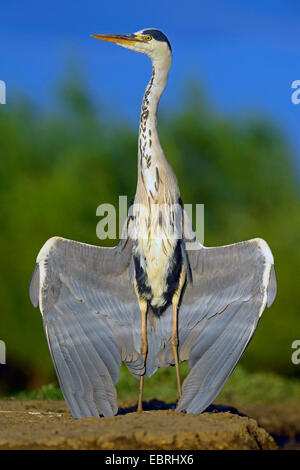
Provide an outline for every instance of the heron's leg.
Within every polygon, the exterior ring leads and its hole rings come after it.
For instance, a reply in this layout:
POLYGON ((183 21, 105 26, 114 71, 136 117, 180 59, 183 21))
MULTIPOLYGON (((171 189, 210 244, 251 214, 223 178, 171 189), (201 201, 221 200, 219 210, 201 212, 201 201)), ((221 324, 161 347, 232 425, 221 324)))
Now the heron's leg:
POLYGON ((179 370, 178 349, 178 306, 180 299, 182 289, 184 285, 186 278, 186 274, 184 266, 180 275, 179 284, 177 289, 173 296, 172 300, 173 310, 173 323, 171 341, 172 346, 175 365, 178 392, 179 400, 182 395, 181 387, 181 383, 179 370))
MULTIPOLYGON (((141 312, 141 330, 142 334, 141 345, 141 351, 142 357, 145 364, 147 354, 147 350, 148 346, 147 341, 147 310, 148 306, 147 301, 143 299, 139 299, 139 304, 141 312)), ((144 381, 144 376, 143 374, 140 378, 139 391, 138 410, 136 411, 141 412, 143 411, 142 404, 143 389, 144 381)))
POLYGON ((181 389, 181 383, 179 370, 178 351, 178 326, 177 322, 178 316, 178 303, 179 301, 175 295, 174 294, 172 302, 173 306, 173 324, 171 340, 175 365, 178 393, 180 399, 182 394, 181 389))

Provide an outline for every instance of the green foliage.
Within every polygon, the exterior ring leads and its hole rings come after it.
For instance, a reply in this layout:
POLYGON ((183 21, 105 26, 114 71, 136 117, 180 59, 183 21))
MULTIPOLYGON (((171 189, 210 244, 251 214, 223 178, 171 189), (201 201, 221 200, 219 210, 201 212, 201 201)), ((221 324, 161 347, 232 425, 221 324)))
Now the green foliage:
POLYGON ((222 404, 234 403, 243 404, 263 403, 268 404, 281 403, 300 404, 300 381, 296 378, 287 378, 268 371, 249 373, 246 369, 238 365, 233 374, 228 380, 219 395, 216 401, 222 404))
POLYGON ((35 390, 25 391, 18 392, 14 397, 15 399, 22 400, 63 400, 63 395, 59 386, 57 382, 54 382, 43 386, 39 389, 35 390))
MULTIPOLYGON (((261 372, 249 373, 243 366, 238 365, 218 396, 214 403, 225 404, 243 405, 256 403, 269 404, 277 403, 296 404, 300 404, 300 383, 299 379, 282 377, 270 372, 261 372)), ((145 379, 144 393, 143 397, 145 401, 154 398, 170 403, 175 403, 178 398, 177 394, 175 369, 171 367, 158 370, 156 374, 150 378, 145 379)), ((132 376, 124 365, 121 367, 121 373, 119 382, 117 386, 117 391, 119 403, 126 402, 137 402, 139 382, 132 376)), ((20 400, 58 400, 63 399, 62 393, 56 382, 43 386, 39 389, 30 391, 23 391, 15 395, 14 398, 20 400)), ((188 372, 188 368, 186 364, 181 364, 181 378, 183 379, 188 372)))
MULTIPOLYGON (((59 111, 44 113, 26 101, 0 108, 0 188, 1 208, 0 255, 1 259, 0 290, 2 313, 0 317, 0 338, 6 342, 8 367, 23 369, 30 378, 26 385, 32 387, 39 383, 46 383, 53 378, 53 369, 43 331, 40 313, 31 306, 28 295, 28 286, 37 253, 47 239, 55 235, 95 244, 108 245, 113 242, 98 240, 96 236, 96 207, 104 201, 117 206, 119 195, 128 195, 128 202, 135 193, 136 177, 137 131, 126 124, 116 124, 117 120, 107 121, 107 116, 101 108, 98 116, 80 82, 65 82, 59 90, 59 111)), ((205 203, 205 245, 210 246, 232 243, 259 236, 267 240, 274 254, 278 284, 278 294, 274 305, 264 313, 253 339, 242 359, 245 368, 255 370, 270 370, 287 375, 299 374, 299 369, 290 362, 292 340, 299 339, 300 325, 300 292, 298 286, 300 260, 299 241, 299 197, 295 172, 290 150, 277 128, 260 117, 250 116, 236 120, 211 113, 196 93, 192 95, 175 115, 162 117, 160 129, 161 141, 166 154, 178 177, 183 203, 205 203)), ((123 383, 125 395, 133 384, 128 377, 123 383)), ((166 377, 172 372, 164 370, 161 374, 166 377)), ((168 389, 165 395, 172 396, 168 389)))

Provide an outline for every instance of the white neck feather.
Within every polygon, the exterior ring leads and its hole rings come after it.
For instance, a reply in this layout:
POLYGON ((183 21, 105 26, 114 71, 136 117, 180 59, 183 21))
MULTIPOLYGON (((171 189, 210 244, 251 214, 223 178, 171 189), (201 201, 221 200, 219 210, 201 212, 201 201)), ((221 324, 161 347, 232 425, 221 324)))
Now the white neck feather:
POLYGON ((152 60, 152 76, 146 88, 142 104, 139 132, 138 171, 138 184, 142 183, 151 199, 155 199, 158 195, 158 182, 159 174, 163 173, 166 166, 171 173, 172 171, 168 163, 161 147, 157 130, 157 111, 160 98, 166 86, 171 63, 171 54, 165 54, 152 60))

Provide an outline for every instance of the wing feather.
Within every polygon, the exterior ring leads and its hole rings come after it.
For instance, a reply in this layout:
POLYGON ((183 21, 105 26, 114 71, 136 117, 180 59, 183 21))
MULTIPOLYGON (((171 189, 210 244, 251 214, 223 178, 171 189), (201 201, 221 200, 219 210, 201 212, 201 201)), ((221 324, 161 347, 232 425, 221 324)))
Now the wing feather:
POLYGON ((30 292, 31 300, 35 306, 39 302, 49 347, 60 385, 67 403, 74 417, 99 416, 99 409, 106 417, 117 413, 117 403, 115 385, 119 378, 122 359, 136 376, 144 373, 145 367, 140 352, 140 310, 128 271, 131 260, 131 248, 129 243, 126 247, 103 248, 55 237, 47 241, 37 257, 37 264, 32 277, 30 292))
POLYGON ((38 306, 39 298, 39 287, 40 281, 39 270, 39 266, 37 262, 36 264, 31 277, 29 293, 32 304, 36 307, 38 306))
POLYGON ((203 411, 214 399, 233 370, 249 342, 256 328, 257 324, 269 297, 269 305, 274 300, 276 289, 276 281, 272 253, 264 240, 254 239, 249 241, 213 248, 206 248, 199 244, 197 250, 187 250, 192 272, 193 283, 188 285, 183 295, 178 321, 179 333, 179 354, 180 360, 189 359, 191 370, 183 384, 183 393, 177 407, 179 411, 183 410, 197 414, 203 411))

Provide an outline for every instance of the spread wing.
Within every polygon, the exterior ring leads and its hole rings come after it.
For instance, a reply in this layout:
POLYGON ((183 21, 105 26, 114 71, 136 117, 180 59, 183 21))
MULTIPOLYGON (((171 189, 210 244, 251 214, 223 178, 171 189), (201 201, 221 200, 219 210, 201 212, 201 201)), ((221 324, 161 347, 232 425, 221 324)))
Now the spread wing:
MULTIPOLYGON (((140 310, 129 274, 132 252, 131 243, 113 248, 101 248, 56 237, 47 241, 38 256, 30 287, 30 294, 33 305, 40 304, 46 336, 60 385, 67 403, 74 417, 98 416, 100 410, 106 417, 117 413, 116 391, 114 385, 118 382, 120 366, 123 360, 134 375, 152 375, 158 367, 164 367, 174 363, 170 340, 172 328, 172 311, 171 307, 152 324, 148 317, 147 332, 149 349, 145 368, 140 352, 141 324, 140 310)), ((203 411, 214 399, 231 373, 253 335, 259 319, 266 305, 270 306, 276 296, 276 281, 272 255, 267 243, 259 238, 245 242, 213 248, 205 248, 197 242, 193 243, 195 249, 186 249, 186 255, 190 268, 190 279, 182 296, 178 317, 179 355, 180 361, 189 359, 191 370, 183 385, 183 395, 178 404, 178 410, 196 413, 203 411)))
POLYGON ((114 415, 117 411, 116 391, 114 385, 118 382, 121 363, 125 362, 131 372, 136 375, 142 375, 145 370, 139 343, 141 327, 140 311, 134 289, 129 277, 129 268, 131 260, 131 245, 129 241, 125 247, 103 248, 55 237, 46 242, 37 258, 37 263, 31 280, 30 295, 32 302, 35 306, 39 303, 43 319, 46 336, 60 385, 67 403, 74 417, 99 416, 99 410, 106 416, 114 415))
POLYGON ((225 246, 206 248, 196 242, 195 250, 187 250, 192 276, 192 283, 187 284, 186 289, 183 295, 178 319, 179 339, 179 357, 181 361, 189 359, 191 370, 183 384, 183 394, 178 404, 177 409, 197 414, 203 411, 214 399, 233 370, 249 342, 266 305, 271 306, 276 294, 276 281, 272 254, 266 242, 260 238, 225 246))

